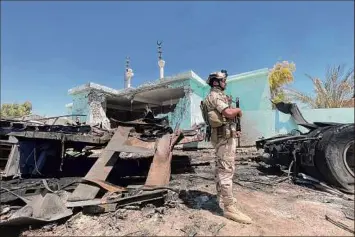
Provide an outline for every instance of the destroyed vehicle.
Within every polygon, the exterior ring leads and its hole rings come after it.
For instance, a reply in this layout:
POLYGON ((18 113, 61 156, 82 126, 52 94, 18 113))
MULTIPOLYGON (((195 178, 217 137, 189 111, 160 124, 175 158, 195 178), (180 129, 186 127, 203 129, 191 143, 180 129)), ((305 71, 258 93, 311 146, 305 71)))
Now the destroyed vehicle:
POLYGON ((0 220, 0 226, 27 224, 38 222, 42 223, 61 219, 72 215, 72 208, 81 207, 88 209, 92 213, 112 211, 129 204, 140 205, 144 203, 164 200, 167 193, 166 186, 170 183, 172 154, 175 145, 201 141, 205 138, 201 125, 195 126, 188 130, 171 129, 167 118, 155 118, 151 111, 146 111, 143 118, 132 121, 116 121, 118 127, 108 130, 93 125, 47 125, 34 122, 0 120, 1 145, 9 148, 3 155, 0 192, 1 197, 0 220), (142 155, 142 159, 132 156, 128 154, 142 155), (53 210, 42 212, 38 210, 53 210))
MULTIPOLYGON (((155 118, 151 111, 145 111, 143 118, 132 121, 123 122, 115 120, 117 127, 110 129, 104 129, 97 125, 78 124, 73 122, 73 124, 54 124, 60 116, 56 117, 54 123, 48 124, 39 121, 29 120, 25 121, 4 119, 0 119, 0 143, 1 149, 0 172, 2 180, 11 179, 18 177, 24 178, 35 177, 41 177, 45 178, 54 177, 72 176, 83 177, 88 171, 102 151, 106 147, 113 137, 119 127, 131 127, 129 136, 122 147, 115 146, 116 152, 145 152, 154 150, 154 143, 165 134, 172 134, 174 131, 169 125, 167 118, 155 118)), ((182 130, 181 132, 184 138, 178 144, 183 144, 200 140, 204 136, 200 129, 201 126, 195 126, 188 130, 182 130)))
POLYGON ((305 120, 298 108, 296 104, 286 103, 276 103, 276 107, 281 113, 290 114, 297 124, 307 129, 309 131, 304 133, 298 130, 293 130, 290 134, 280 135, 268 138, 262 138, 256 141, 256 145, 257 149, 264 149, 263 159, 267 164, 281 167, 281 169, 287 169, 290 174, 292 171, 292 177, 302 177, 306 174, 314 178, 313 181, 322 180, 342 191, 350 193, 354 193, 354 167, 355 163, 354 150, 354 123, 348 123, 318 122, 310 123, 305 120))

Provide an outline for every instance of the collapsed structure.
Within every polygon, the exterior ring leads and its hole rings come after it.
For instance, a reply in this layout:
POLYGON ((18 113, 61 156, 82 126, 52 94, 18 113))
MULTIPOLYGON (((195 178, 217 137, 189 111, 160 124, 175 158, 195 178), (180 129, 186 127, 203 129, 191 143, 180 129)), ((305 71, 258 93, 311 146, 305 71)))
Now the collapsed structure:
POLYGON ((2 211, 0 225, 8 225, 57 220, 72 214, 71 208, 77 207, 102 205, 110 203, 113 207, 162 199, 166 192, 164 188, 170 181, 170 165, 174 146, 178 143, 182 144, 191 142, 202 141, 204 137, 200 127, 195 127, 189 130, 172 129, 167 118, 155 118, 151 110, 146 109, 144 117, 130 122, 116 120, 117 127, 113 129, 105 129, 95 126, 81 124, 61 125, 49 125, 32 121, 17 121, 1 120, 0 134, 2 138, 1 144, 9 147, 5 164, 1 167, 2 171, 1 203, 9 208, 2 211), (143 177, 147 178, 140 187, 134 194, 130 193, 126 183, 120 179, 131 175, 137 171, 115 172, 112 177, 111 171, 115 169, 120 153, 149 154, 154 155, 148 169, 143 171, 143 177), (57 195, 61 190, 72 193, 67 197, 63 198, 57 195), (49 183, 51 179, 56 179, 55 183, 49 183), (18 201, 22 201, 25 205, 18 205, 18 201))
MULTIPOLYGON (((129 87, 124 89, 118 90, 94 83, 90 83, 73 88, 69 90, 73 102, 67 105, 68 110, 68 114, 79 114, 84 115, 77 118, 73 116, 73 120, 77 119, 88 124, 100 124, 104 128, 114 128, 116 126, 116 120, 129 121, 136 119, 142 114, 146 107, 149 107, 157 117, 168 117, 170 124, 173 128, 178 126, 183 129, 187 129, 195 125, 203 123, 203 118, 200 109, 200 104, 203 98, 207 95, 210 88, 193 70, 170 77, 165 77, 154 82, 144 84, 136 88, 129 87)), ((235 100, 238 96, 240 99, 240 106, 243 111, 271 110, 271 103, 263 98, 268 97, 269 91, 267 85, 267 68, 246 73, 229 76, 228 83, 227 92, 235 100), (257 80, 260 84, 249 87, 251 83, 255 83, 257 80)), ((242 145, 252 145, 256 138, 261 135, 249 126, 242 126, 245 128, 244 132, 244 136, 241 142, 242 145)))

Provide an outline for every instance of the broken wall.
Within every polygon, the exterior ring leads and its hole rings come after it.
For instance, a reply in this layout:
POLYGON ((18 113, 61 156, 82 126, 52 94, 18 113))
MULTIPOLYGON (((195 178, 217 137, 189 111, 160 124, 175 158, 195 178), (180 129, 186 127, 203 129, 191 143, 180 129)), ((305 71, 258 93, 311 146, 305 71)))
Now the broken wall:
MULTIPOLYGON (((73 101, 71 111, 73 115, 76 114, 85 115, 83 116, 78 116, 80 122, 85 122, 89 124, 96 124, 101 123, 104 128, 110 128, 110 123, 106 116, 106 98, 104 93, 92 89, 90 90, 79 92, 72 95, 73 101)), ((71 117, 75 122, 76 116, 71 117)))
POLYGON ((87 122, 91 124, 101 124, 103 128, 108 129, 110 128, 110 122, 106 115, 106 97, 104 93, 99 92, 92 90, 88 93, 87 97, 88 99, 88 120, 87 122))
POLYGON ((190 81, 188 78, 187 80, 179 81, 173 83, 168 86, 171 88, 179 88, 183 87, 185 92, 185 97, 181 98, 176 105, 175 109, 173 112, 169 112, 167 115, 170 123, 170 125, 174 130, 178 124, 180 129, 187 129, 191 127, 191 120, 190 122, 191 113, 190 109, 191 105, 191 96, 192 92, 190 88, 189 81, 190 81))
POLYGON ((191 125, 203 123, 204 122, 200 107, 200 104, 202 100, 206 97, 209 92, 209 87, 208 85, 204 85, 200 83, 195 80, 190 80, 190 86, 192 91, 191 98, 191 105, 190 109, 191 113, 191 122, 190 120, 191 125))

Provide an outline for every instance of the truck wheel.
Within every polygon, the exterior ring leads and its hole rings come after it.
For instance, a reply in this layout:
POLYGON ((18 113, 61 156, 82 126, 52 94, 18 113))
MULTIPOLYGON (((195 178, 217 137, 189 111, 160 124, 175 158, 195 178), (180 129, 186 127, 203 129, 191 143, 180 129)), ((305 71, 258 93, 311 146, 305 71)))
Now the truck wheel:
POLYGON ((317 145, 315 161, 315 165, 326 181, 333 185, 345 190, 348 192, 354 193, 354 181, 355 177, 354 172, 355 161, 354 150, 354 124, 345 124, 332 127, 324 132, 322 138, 317 145))

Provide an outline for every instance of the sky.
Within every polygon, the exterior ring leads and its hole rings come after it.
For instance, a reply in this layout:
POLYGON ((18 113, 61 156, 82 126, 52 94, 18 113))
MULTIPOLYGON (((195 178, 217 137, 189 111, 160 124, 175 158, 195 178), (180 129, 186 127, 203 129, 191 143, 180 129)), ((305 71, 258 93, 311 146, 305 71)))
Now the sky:
POLYGON ((156 41, 163 41, 163 57, 166 62, 165 75, 174 75, 191 69, 204 80, 211 72, 227 68, 229 75, 265 68, 272 68, 277 61, 287 60, 296 63, 295 81, 291 86, 301 91, 312 92, 312 84, 304 73, 323 78, 328 65, 346 64, 349 68, 354 66, 354 1, 313 1, 287 2, 275 1, 250 2, 234 1, 182 2, 158 1, 154 2, 98 1, 37 1, 1 1, 1 103, 21 103, 29 99, 33 105, 33 113, 50 116, 66 114, 65 104, 72 102, 68 89, 90 82, 93 82, 117 89, 123 88, 124 83, 123 78, 126 56, 130 56, 134 75, 131 86, 136 86, 159 78, 156 41))

